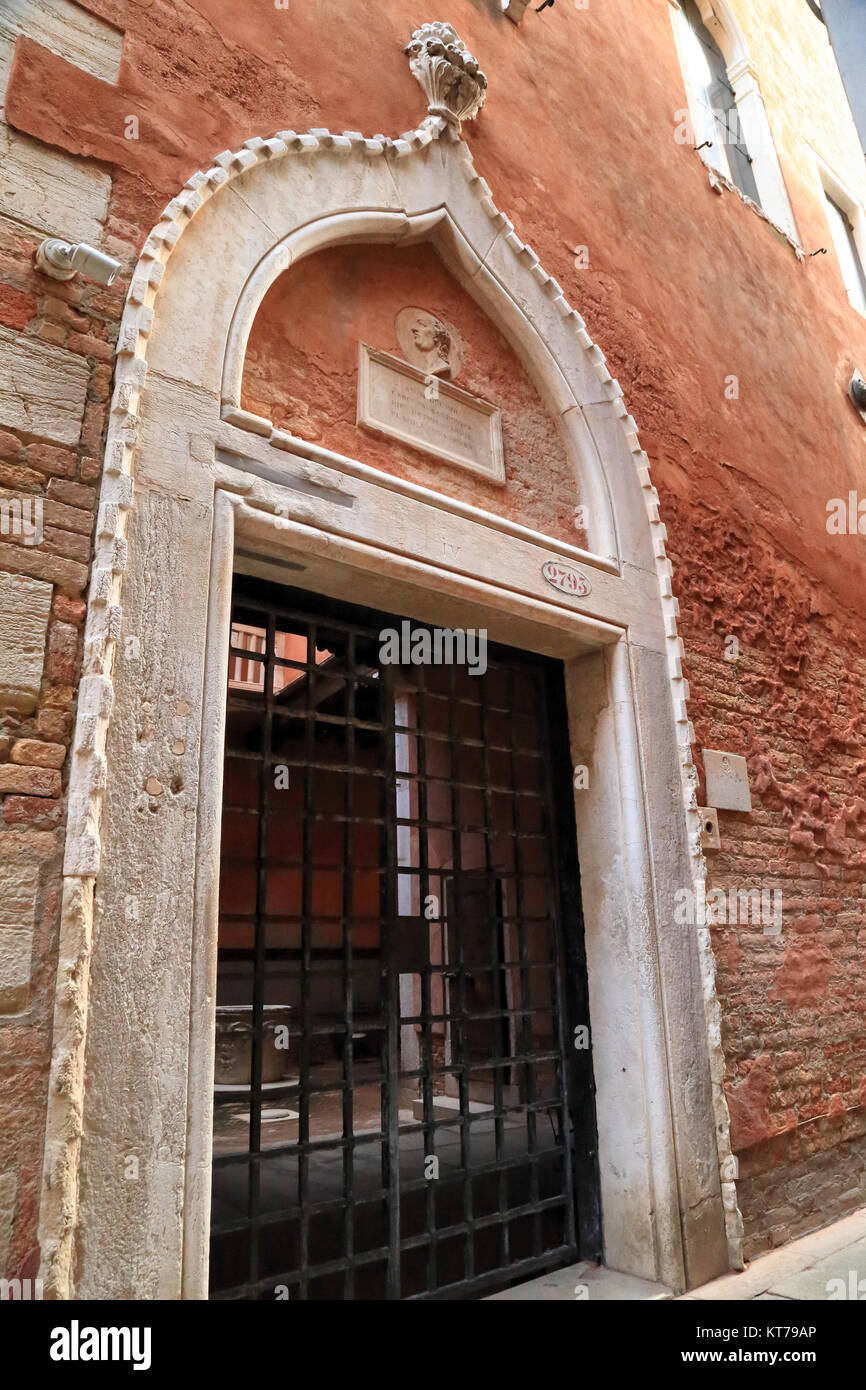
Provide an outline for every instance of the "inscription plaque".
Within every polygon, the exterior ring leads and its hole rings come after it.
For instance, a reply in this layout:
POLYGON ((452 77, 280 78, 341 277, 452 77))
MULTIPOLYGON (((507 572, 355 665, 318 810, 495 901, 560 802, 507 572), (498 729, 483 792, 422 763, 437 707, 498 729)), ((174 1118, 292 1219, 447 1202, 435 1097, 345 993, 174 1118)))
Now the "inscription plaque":
POLYGON ((747 759, 743 756, 721 750, 703 749, 708 805, 717 809, 750 812, 752 808, 747 759))
POLYGON ((416 449, 482 475, 491 481, 502 484, 505 479, 500 410, 488 402, 436 377, 428 375, 398 358, 360 343, 360 351, 357 423, 364 427, 398 440, 416 449))

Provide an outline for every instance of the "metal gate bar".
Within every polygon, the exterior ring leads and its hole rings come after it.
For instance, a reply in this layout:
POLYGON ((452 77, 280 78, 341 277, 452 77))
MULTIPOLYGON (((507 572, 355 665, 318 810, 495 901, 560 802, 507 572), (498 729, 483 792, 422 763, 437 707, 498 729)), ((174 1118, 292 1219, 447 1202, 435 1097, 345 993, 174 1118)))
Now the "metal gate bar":
MULTIPOLYGON (((344 1204, 343 1245, 345 1260, 344 1300, 349 1301, 354 1298, 354 1229, 355 1209, 353 1176, 354 1154, 352 1140, 354 1129, 353 1097, 354 1081, 354 1057, 352 1031, 353 1000, 352 979, 353 953, 352 931, 349 925, 352 915, 352 893, 355 840, 351 830, 354 818, 354 781, 350 775, 345 780, 345 820, 343 836, 343 861, 345 868, 343 876, 342 924, 343 952, 343 1020, 345 1032, 343 1047, 343 1070, 345 1085, 342 1100, 343 1132, 347 1139, 347 1146, 343 1156, 343 1200, 344 1204)), ((351 681, 347 683, 347 720, 346 741, 347 763, 352 767, 354 760, 354 740, 355 686, 351 681)), ((355 632, 348 635, 348 669, 355 670, 355 632)))
POLYGON ((549 741, 548 691, 562 676, 556 664, 491 646, 486 674, 470 678, 460 669, 382 664, 380 634, 400 620, 244 579, 236 584, 229 672, 218 1007, 231 1014, 249 978, 252 1026, 248 1084, 218 1087, 214 1134, 211 1293, 212 1298, 457 1298, 475 1296, 598 1251, 597 1192, 576 1190, 572 1148, 577 1140, 581 1189, 595 1183, 592 1083, 585 1064, 576 1088, 566 1013, 565 969, 583 974, 568 990, 585 1014, 585 978, 578 908, 562 923, 558 843, 570 833, 549 741), (291 1007, 297 1076, 264 1081, 273 1060, 267 1010, 291 1007), (437 924, 425 923, 422 908, 436 882, 441 906, 437 924), (241 887, 255 870, 255 902, 250 912, 241 887), (286 763, 289 796, 283 801, 274 774, 286 763), (379 1086, 378 1129, 366 1097, 379 1086), (435 1181, 425 1175, 432 1157, 446 1169, 435 1181), (402 1094, 417 1094, 415 1113, 400 1108, 402 1094), (403 1056, 403 1041, 414 1037, 417 1062, 403 1056), (334 873, 340 881, 337 908, 328 896, 334 873), (408 750, 405 768, 397 766, 398 737, 408 750), (370 914, 370 884, 376 879, 378 905, 370 914), (339 1008, 327 1003, 338 981, 339 1008), (435 927, 439 960, 430 957, 435 927))
POLYGON ((384 1083, 382 1088, 383 1128, 387 1133, 387 1161, 385 1171, 385 1184, 389 1191, 387 1294, 388 1299, 399 1299, 401 1284, 400 1255, 400 1163, 398 1107, 395 1095, 397 1089, 400 1065, 399 1046, 399 1027, 400 1005, 398 976, 390 964, 396 947, 397 895, 397 841, 396 803, 397 795, 396 750, 394 735, 394 692, 391 679, 393 668, 385 667, 385 686, 387 704, 382 717, 391 729, 386 742, 386 807, 385 825, 386 843, 386 870, 383 954, 387 1029, 385 1035, 387 1052, 383 1069, 384 1083))

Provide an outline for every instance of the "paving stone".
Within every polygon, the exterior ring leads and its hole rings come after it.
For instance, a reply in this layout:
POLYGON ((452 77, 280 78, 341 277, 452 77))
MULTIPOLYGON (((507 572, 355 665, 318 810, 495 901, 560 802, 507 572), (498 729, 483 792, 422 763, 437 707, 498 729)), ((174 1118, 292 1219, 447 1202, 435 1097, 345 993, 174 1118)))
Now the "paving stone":
POLYGON ((663 1285, 584 1262, 525 1282, 515 1287, 490 1296, 486 1301, 565 1301, 574 1302, 589 1301, 663 1301, 671 1298, 671 1292, 663 1285), (575 1291, 576 1286, 586 1286, 589 1296, 585 1299, 577 1298, 575 1291))
POLYGON ((686 1297, 691 1301, 755 1301, 766 1296, 791 1299, 823 1300, 827 1298, 827 1282, 834 1278, 849 1279, 850 1270, 858 1270, 858 1279, 866 1279, 866 1209, 862 1209, 827 1227, 803 1237, 780 1249, 761 1256, 749 1264, 744 1271, 724 1276, 690 1292, 686 1297))
POLYGON ((789 1298, 818 1301, 829 1299, 831 1290, 827 1286, 833 1281, 843 1281, 846 1297, 850 1298, 855 1289, 859 1300, 866 1301, 866 1238, 833 1253, 815 1264, 795 1273, 772 1285, 770 1292, 789 1298))

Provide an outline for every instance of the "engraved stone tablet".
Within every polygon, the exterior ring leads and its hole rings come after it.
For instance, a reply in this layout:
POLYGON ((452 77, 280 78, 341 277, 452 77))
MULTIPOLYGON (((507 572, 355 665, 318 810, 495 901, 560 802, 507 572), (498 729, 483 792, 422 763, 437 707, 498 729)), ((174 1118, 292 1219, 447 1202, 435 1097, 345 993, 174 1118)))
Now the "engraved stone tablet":
POLYGON ((719 750, 703 749, 708 805, 719 809, 750 812, 752 808, 747 761, 743 756, 719 750))
POLYGON ((486 401, 434 376, 428 375, 396 357, 360 343, 358 424, 398 440, 423 452, 470 470, 498 483, 505 482, 500 410, 486 401))

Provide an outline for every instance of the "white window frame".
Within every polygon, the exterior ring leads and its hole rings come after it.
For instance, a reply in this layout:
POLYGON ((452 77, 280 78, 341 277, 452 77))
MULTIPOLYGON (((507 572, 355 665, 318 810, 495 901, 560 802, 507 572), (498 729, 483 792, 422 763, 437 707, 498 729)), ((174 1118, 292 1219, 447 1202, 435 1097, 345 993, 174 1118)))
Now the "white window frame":
MULTIPOLYGON (((837 252, 831 226, 827 215, 826 202, 829 197, 847 215, 853 229, 855 245, 862 269, 866 273, 866 212, 862 203, 853 192, 835 173, 816 151, 811 149, 821 196, 821 202, 826 224, 829 243, 827 249, 829 254, 831 249, 840 278, 844 285, 844 276, 837 252)), ((866 314, 849 292, 846 285, 846 296, 853 309, 862 317, 866 318, 866 314)))
MULTIPOLYGON (((799 246, 799 239, 793 213, 758 80, 757 70, 750 57, 743 33, 726 0, 695 0, 706 27, 721 51, 727 66, 727 75, 734 93, 742 133, 752 161, 752 168, 764 215, 799 246)), ((701 115, 688 74, 688 22, 679 0, 670 0, 672 20, 693 130, 701 129, 701 115)), ((715 173, 719 172, 711 151, 701 150, 701 158, 715 173)))

